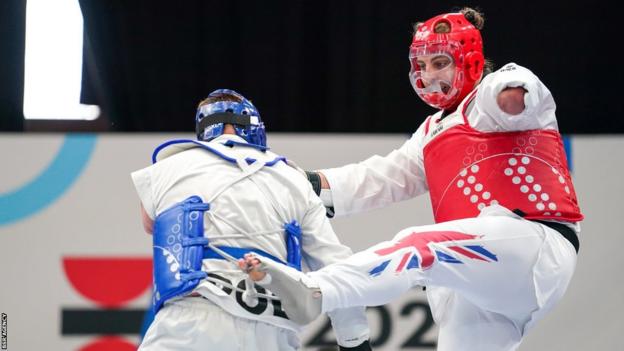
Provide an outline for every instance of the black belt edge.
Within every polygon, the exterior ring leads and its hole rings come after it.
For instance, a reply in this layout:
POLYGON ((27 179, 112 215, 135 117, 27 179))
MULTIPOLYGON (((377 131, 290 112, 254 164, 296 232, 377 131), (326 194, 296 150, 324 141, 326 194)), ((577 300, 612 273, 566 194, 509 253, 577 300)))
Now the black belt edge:
MULTIPOLYGON (((556 222, 537 220, 530 220, 532 221, 540 223, 558 232, 573 245, 577 254, 579 250, 580 244, 578 237, 575 231, 569 227, 564 224, 556 222)), ((525 217, 526 213, 519 209, 515 209, 511 212, 513 212, 521 217, 525 217)))
POLYGON ((580 244, 578 237, 575 231, 569 227, 564 224, 555 222, 536 220, 532 221, 540 223, 557 231, 566 239, 572 244, 577 254, 579 250, 580 244))

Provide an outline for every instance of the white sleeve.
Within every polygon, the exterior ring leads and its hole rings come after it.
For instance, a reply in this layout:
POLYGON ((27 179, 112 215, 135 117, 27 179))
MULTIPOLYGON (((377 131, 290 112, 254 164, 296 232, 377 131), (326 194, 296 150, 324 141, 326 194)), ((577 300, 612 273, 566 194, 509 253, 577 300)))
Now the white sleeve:
POLYGON ((155 219, 156 211, 156 207, 154 202, 154 198, 152 192, 152 188, 151 169, 152 168, 148 167, 131 173, 131 177, 140 200, 148 216, 153 220, 155 219))
POLYGON ((474 128, 481 131, 513 131, 539 129, 552 129, 557 130, 557 125, 555 113, 556 106, 552 95, 546 86, 541 82, 537 76, 527 69, 514 63, 508 63, 497 71, 486 76, 478 87, 474 108, 468 114, 468 119, 474 128), (527 91, 524 96, 525 110, 517 115, 511 115, 502 111, 497 102, 498 94, 507 87, 522 87, 527 91))
POLYGON ((424 123, 401 148, 393 151, 384 157, 376 155, 371 157, 364 161, 337 168, 319 170, 325 175, 330 186, 335 214, 341 216, 381 207, 397 202, 412 198, 428 191, 424 169, 422 151, 422 143, 424 136, 424 123))
MULTIPOLYGON (((302 255, 308 267, 312 270, 317 270, 327 265, 346 258, 352 255, 351 249, 340 243, 327 218, 325 209, 320 199, 315 194, 310 186, 308 199, 309 203, 308 210, 301 224, 302 236, 302 255)), ((364 306, 336 310, 328 313, 339 345, 346 347, 355 347, 370 338, 370 332, 364 306)))
POLYGON ((310 270, 317 270, 327 265, 349 257, 353 254, 352 250, 348 247, 340 243, 326 215, 326 211, 319 197, 314 194, 310 186, 308 197, 308 209, 301 223, 302 239, 302 256, 310 270))

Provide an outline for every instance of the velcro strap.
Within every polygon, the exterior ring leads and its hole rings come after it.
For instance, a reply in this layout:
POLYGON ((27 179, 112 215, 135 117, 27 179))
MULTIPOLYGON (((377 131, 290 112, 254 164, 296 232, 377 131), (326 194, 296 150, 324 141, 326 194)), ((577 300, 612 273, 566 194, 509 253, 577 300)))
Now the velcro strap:
POLYGON ((192 211, 206 211, 210 209, 210 204, 208 203, 186 203, 183 205, 185 210, 192 211))
POLYGON ((209 242, 207 238, 203 237, 196 237, 194 238, 184 238, 182 241, 182 245, 183 247, 194 246, 203 246, 208 245, 209 242))
POLYGON ((302 234, 301 229, 297 221, 293 219, 293 221, 284 225, 286 236, 285 238, 287 251, 287 261, 288 265, 295 268, 301 272, 301 238, 302 234))
POLYGON ((203 279, 207 277, 207 273, 203 271, 196 271, 188 273, 182 272, 180 272, 180 280, 185 281, 187 281, 197 279, 203 279))

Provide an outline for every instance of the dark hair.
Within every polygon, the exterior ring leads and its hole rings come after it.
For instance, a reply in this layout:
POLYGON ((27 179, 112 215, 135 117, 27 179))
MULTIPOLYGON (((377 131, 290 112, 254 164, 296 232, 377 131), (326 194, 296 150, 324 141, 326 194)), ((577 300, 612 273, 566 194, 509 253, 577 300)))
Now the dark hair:
POLYGON ((208 104, 210 104, 216 102, 223 101, 242 102, 241 98, 235 95, 224 93, 213 96, 209 96, 208 98, 202 100, 198 105, 198 107, 208 104))
POLYGON ((475 9, 468 7, 463 7, 459 12, 463 14, 466 19, 476 28, 479 30, 482 30, 484 25, 485 19, 484 14, 478 10, 480 9, 475 9))

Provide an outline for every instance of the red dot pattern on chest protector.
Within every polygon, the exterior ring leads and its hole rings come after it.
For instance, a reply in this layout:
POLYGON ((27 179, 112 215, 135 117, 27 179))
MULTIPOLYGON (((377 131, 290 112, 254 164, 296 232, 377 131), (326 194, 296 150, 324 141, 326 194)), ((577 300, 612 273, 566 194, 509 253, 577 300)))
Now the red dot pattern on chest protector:
POLYGON ((476 217, 481 209, 490 205, 499 204, 512 210, 518 209, 531 219, 555 219, 569 221, 578 221, 582 219, 567 166, 560 135, 555 131, 533 131, 484 133, 463 125, 457 125, 443 132, 428 143, 424 150, 425 167, 436 223, 455 219, 476 217))

